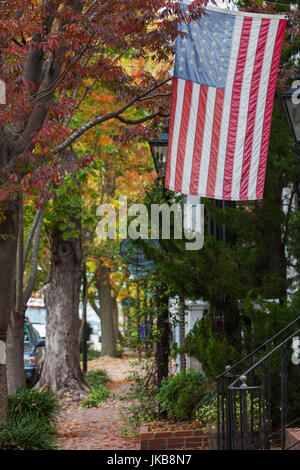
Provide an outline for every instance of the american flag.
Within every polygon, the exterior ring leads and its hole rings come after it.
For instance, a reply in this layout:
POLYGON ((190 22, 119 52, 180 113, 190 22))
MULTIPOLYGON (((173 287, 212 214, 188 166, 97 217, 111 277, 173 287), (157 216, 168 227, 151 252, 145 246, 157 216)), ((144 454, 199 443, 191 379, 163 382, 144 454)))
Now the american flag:
POLYGON ((209 7, 199 21, 192 21, 189 25, 181 24, 180 29, 188 34, 184 37, 177 36, 169 135, 168 161, 165 182, 166 187, 176 192, 186 194, 225 200, 254 200, 263 198, 263 193, 274 95, 284 33, 287 20, 286 16, 254 14, 209 7))

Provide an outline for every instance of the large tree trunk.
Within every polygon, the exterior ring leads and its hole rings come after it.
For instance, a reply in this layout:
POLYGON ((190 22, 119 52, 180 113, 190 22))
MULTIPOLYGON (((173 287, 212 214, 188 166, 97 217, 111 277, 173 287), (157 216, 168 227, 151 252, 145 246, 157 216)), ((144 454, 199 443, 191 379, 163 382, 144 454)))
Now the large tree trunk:
POLYGON ((15 273, 17 246, 18 222, 17 218, 18 214, 18 205, 17 201, 7 201, 1 204, 0 227, 0 284, 1 288, 0 293, 0 422, 7 422, 7 402, 8 398, 7 391, 6 352, 7 330, 13 305, 13 299, 15 283, 15 273))
POLYGON ((103 356, 107 355, 111 357, 117 357, 116 342, 115 328, 114 319, 114 304, 113 299, 111 294, 110 277, 110 269, 104 265, 100 264, 97 274, 96 278, 96 284, 98 292, 100 305, 101 333, 102 338, 101 342, 102 346, 101 351, 101 355, 103 356))
POLYGON ((80 368, 79 343, 79 333, 80 323, 78 311, 82 271, 82 249, 80 240, 74 238, 63 241, 62 232, 58 231, 52 235, 52 258, 50 282, 45 292, 45 303, 47 311, 46 348, 43 370, 38 385, 44 385, 54 391, 63 393, 68 390, 82 390, 87 388, 80 368))

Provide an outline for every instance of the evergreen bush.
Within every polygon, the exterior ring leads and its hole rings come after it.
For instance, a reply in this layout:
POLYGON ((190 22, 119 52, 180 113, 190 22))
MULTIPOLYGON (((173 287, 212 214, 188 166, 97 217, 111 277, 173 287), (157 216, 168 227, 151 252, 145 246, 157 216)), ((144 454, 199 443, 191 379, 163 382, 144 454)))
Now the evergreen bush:
POLYGON ((190 369, 187 371, 184 370, 175 376, 165 379, 157 395, 157 399, 160 406, 161 410, 166 412, 168 417, 177 420, 192 420, 195 416, 195 412, 199 404, 207 389, 206 380, 202 373, 190 369))

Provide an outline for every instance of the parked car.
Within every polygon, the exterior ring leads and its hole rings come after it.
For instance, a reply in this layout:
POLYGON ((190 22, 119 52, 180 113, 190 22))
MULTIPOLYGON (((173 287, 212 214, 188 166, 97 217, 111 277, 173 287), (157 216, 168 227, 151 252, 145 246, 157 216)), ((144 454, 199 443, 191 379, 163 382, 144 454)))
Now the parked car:
POLYGON ((42 369, 44 354, 45 339, 40 337, 38 332, 26 317, 24 327, 24 367, 27 385, 31 387, 35 385, 40 375, 42 369))
POLYGON ((45 337, 46 333, 46 311, 45 307, 41 302, 41 300, 38 304, 37 299, 35 303, 34 304, 35 299, 33 299, 29 301, 25 314, 26 316, 42 338, 45 337))

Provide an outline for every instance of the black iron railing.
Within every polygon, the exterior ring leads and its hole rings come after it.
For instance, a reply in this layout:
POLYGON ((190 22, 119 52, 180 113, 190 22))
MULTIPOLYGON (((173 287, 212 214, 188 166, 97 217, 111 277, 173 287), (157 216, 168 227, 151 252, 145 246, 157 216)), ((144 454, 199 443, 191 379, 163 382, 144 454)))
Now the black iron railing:
POLYGON ((288 391, 294 388, 300 395, 300 366, 292 362, 292 344, 296 337, 300 337, 300 316, 233 366, 227 366, 225 372, 216 378, 217 386, 217 433, 218 449, 224 450, 241 449, 265 449, 271 446, 285 449, 285 429, 300 422, 300 416, 299 409, 289 410, 288 401, 288 391), (294 376, 298 379, 299 383, 293 383, 294 376))

